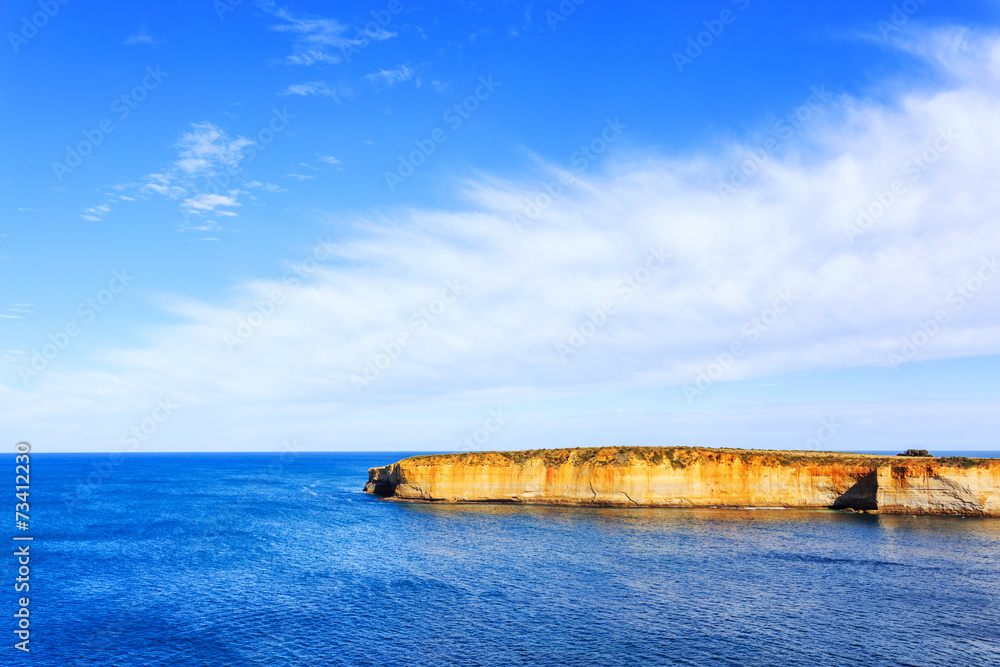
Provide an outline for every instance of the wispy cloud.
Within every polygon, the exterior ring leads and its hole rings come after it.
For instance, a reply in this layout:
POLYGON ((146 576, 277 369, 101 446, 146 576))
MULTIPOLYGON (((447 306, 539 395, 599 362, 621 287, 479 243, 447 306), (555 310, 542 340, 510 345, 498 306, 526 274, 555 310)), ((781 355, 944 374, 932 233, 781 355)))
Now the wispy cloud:
POLYGON ((177 231, 184 232, 198 232, 223 231, 223 227, 214 221, 201 218, 188 218, 183 221, 177 231))
POLYGON ((475 43, 479 37, 493 34, 491 30, 487 28, 484 28, 476 32, 470 34, 468 38, 469 38, 470 43, 475 43))
MULTIPOLYGON (((104 204, 85 209, 80 217, 92 221, 101 221, 119 201, 131 201, 152 196, 161 196, 178 202, 181 214, 188 219, 179 226, 181 231, 221 230, 216 222, 196 219, 212 215, 233 217, 238 214, 230 209, 241 206, 238 197, 246 192, 234 184, 239 183, 243 163, 253 152, 255 140, 241 135, 231 136, 226 130, 211 122, 195 122, 176 140, 177 158, 163 170, 148 174, 137 182, 120 184, 110 187, 113 191, 104 204)), ((269 187, 260 187, 267 192, 269 187)))
POLYGON ((338 165, 342 164, 340 160, 334 156, 326 156, 317 154, 317 157, 324 162, 331 165, 338 165))
POLYGON ((256 181, 250 181, 244 184, 244 186, 251 189, 259 189, 268 192, 287 192, 287 189, 275 184, 256 181))
POLYGON ((415 71, 407 65, 402 65, 396 68, 388 70, 384 69, 377 72, 366 75, 364 78, 374 85, 384 87, 388 87, 398 83, 406 81, 413 77, 415 71))
POLYGON ((329 97, 338 103, 345 99, 351 99, 353 96, 353 91, 347 86, 343 84, 336 84, 332 85, 324 81, 310 81, 290 85, 283 91, 282 95, 317 96, 329 97))
POLYGON ((81 217, 90 221, 101 221, 105 215, 111 211, 111 206, 107 204, 101 205, 85 209, 81 217))
MULTIPOLYGON (((176 297, 165 305, 181 322, 158 326, 141 347, 108 350, 100 371, 47 375, 36 393, 0 386, 0 397, 24 432, 50 433, 53 423, 101 425, 109 412, 142 405, 136 386, 200 402, 203 414, 177 426, 177 437, 207 448, 232 434, 230 446, 247 446, 246 433, 260 429, 262 439, 289 428, 329 436, 330 419, 368 408, 375 417, 342 436, 345 447, 361 436, 373 447, 405 437, 408 443, 433 443, 432 434, 406 431, 403 404, 425 415, 481 400, 586 396, 588 392, 650 390, 660 399, 681 387, 743 335, 741 327, 771 304, 777 289, 791 289, 798 300, 733 367, 725 379, 770 378, 788 371, 874 366, 891 375, 885 356, 940 306, 957 284, 967 285, 987 256, 1000 252, 1000 198, 995 165, 1000 149, 1000 72, 995 65, 1000 39, 953 31, 928 58, 951 74, 929 83, 911 83, 888 101, 836 96, 807 132, 797 134, 725 203, 717 196, 717 182, 749 148, 741 144, 668 159, 622 152, 561 185, 562 164, 530 180, 478 177, 464 185, 465 204, 441 210, 390 209, 337 228, 338 240, 304 288, 283 302, 236 355, 227 353, 221 337, 286 283, 277 277, 249 279, 235 287, 232 298, 208 302, 176 297), (468 289, 383 371, 369 393, 357 398, 349 381, 439 295, 446 280, 457 279, 468 289), (843 230, 902 174, 900 167, 945 131, 960 138, 922 173, 864 235, 851 244, 843 230), (626 302, 619 292, 652 248, 666 248, 673 256, 626 302), (554 347, 588 320, 592 338, 565 364, 554 347), (532 215, 532 224, 519 233, 511 218, 557 186, 561 196, 532 215), (101 410, 76 407, 80 387, 102 392, 101 410), (623 306, 598 326, 589 317, 610 298, 623 306), (263 402, 275 409, 258 415, 263 402)), ((981 289, 920 354, 923 360, 1000 354, 1000 277, 981 289)), ((993 400, 936 406, 933 415, 916 403, 888 403, 877 410, 900 422, 959 432, 975 421, 983 434, 994 432, 998 407, 993 400)), ((671 414, 657 416, 657 439, 668 429, 725 422, 716 415, 671 414)), ((769 422, 759 414, 736 419, 739 429, 711 442, 727 442, 769 422)), ((522 443, 537 446, 553 436, 540 428, 522 443)), ((598 434, 609 439, 624 438, 617 421, 598 434)), ((574 431, 591 442, 595 421, 574 431)), ((876 409, 858 404, 852 413, 868 419, 876 409)))
MULTIPOLYGON (((234 190, 225 195, 201 193, 185 200, 182 204, 184 208, 201 213, 209 213, 213 212, 220 207, 234 207, 242 205, 236 199, 239 193, 239 190, 234 190)), ((220 214, 225 215, 234 215, 236 214, 228 211, 221 211, 220 214)))
POLYGON ((348 51, 364 45, 371 41, 383 41, 396 35, 382 28, 363 32, 359 29, 348 26, 335 19, 318 16, 294 15, 283 7, 279 8, 271 1, 264 5, 264 10, 282 21, 271 26, 272 30, 293 35, 292 52, 282 60, 287 64, 294 65, 337 64, 343 61, 348 51))
POLYGON ((133 46, 144 44, 147 45, 155 45, 159 43, 148 31, 148 22, 142 22, 138 30, 124 41, 124 45, 133 46))
POLYGON ((180 158, 174 163, 178 169, 190 175, 195 175, 215 172, 238 164, 253 143, 251 139, 240 136, 231 139, 226 132, 211 122, 192 123, 190 131, 183 133, 177 143, 180 158))

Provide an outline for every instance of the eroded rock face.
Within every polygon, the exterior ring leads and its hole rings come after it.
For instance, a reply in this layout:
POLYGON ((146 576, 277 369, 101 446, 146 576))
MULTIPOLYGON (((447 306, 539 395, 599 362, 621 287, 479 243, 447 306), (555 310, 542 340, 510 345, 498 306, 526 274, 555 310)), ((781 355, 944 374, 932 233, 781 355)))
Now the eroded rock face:
POLYGON ((399 484, 399 474, 400 462, 392 465, 369 469, 369 480, 364 489, 365 492, 371 494, 383 497, 393 496, 397 485, 399 484))
POLYGON ((418 456, 369 470, 368 493, 400 500, 452 502, 504 502, 613 506, 846 508, 892 513, 1000 516, 1000 460, 911 459, 854 454, 675 448, 594 448, 418 456))

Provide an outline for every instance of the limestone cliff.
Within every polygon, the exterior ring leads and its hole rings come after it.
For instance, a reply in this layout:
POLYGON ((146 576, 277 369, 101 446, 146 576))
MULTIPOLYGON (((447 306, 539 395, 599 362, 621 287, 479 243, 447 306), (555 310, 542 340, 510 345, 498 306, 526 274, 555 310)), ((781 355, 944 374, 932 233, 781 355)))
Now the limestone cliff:
POLYGON ((910 514, 960 514, 970 516, 1000 516, 1000 459, 922 458, 823 452, 802 452, 693 448, 628 448, 564 449, 413 456, 390 465, 370 469, 365 492, 398 500, 457 502, 508 502, 574 505, 690 507, 751 507, 836 508, 910 514))

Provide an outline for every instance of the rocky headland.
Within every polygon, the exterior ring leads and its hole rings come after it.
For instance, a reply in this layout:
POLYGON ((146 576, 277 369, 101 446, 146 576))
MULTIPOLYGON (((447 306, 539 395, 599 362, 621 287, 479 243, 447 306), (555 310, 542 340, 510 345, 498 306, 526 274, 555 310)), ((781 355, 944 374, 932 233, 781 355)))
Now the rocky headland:
POLYGON ((473 502, 502 502, 571 505, 667 507, 744 507, 827 508, 895 514, 937 514, 1000 517, 1000 459, 941 458, 914 456, 883 456, 831 452, 746 450, 674 447, 607 447, 427 455, 410 457, 392 464, 370 469, 365 492, 393 500, 458 503, 473 502))

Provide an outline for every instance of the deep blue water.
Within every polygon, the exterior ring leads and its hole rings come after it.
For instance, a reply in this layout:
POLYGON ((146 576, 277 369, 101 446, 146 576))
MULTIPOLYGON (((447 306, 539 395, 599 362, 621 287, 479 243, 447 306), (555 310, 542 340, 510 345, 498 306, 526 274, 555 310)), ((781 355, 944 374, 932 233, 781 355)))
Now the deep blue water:
POLYGON ((541 665, 805 665, 1000 665, 1000 520, 857 515, 834 512, 567 508, 499 505, 430 506, 377 501, 361 492, 369 468, 401 458, 391 454, 277 454, 130 455, 117 467, 102 455, 33 455, 32 460, 31 656, 13 650, 14 558, 4 560, 4 665, 400 665, 410 667, 541 665), (94 483, 89 494, 80 492, 90 472, 94 483))

